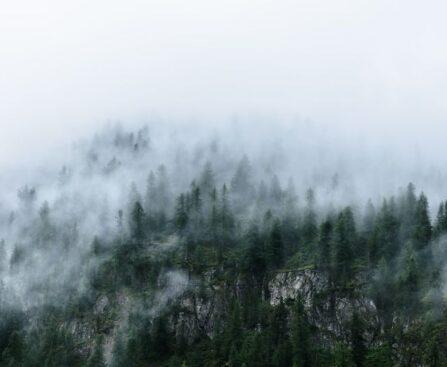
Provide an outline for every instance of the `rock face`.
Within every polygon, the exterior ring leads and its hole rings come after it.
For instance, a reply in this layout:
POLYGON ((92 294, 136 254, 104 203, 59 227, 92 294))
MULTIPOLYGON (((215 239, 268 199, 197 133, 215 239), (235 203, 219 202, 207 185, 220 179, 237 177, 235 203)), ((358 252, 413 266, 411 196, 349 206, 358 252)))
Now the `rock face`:
MULTIPOLYGON (((276 306, 282 301, 286 302, 301 298, 310 316, 310 323, 322 330, 321 342, 331 344, 335 339, 348 338, 349 326, 355 311, 364 319, 365 325, 371 326, 372 331, 379 323, 375 305, 371 300, 359 295, 353 290, 332 289, 326 277, 319 272, 311 269, 272 273, 267 284, 268 299, 271 305, 276 306)), ((204 335, 212 337, 217 324, 226 320, 221 316, 226 314, 225 310, 228 305, 228 300, 240 297, 245 287, 239 279, 231 289, 225 285, 213 286, 213 274, 209 275, 200 281, 191 281, 178 292, 163 303, 163 309, 169 308, 169 323, 171 330, 175 330, 176 337, 189 344, 199 336, 204 335)), ((104 353, 107 360, 111 359, 114 340, 120 327, 126 320, 128 309, 133 302, 125 292, 115 294, 112 299, 104 295, 98 298, 94 308, 94 315, 106 320, 101 329, 105 332, 104 345, 104 353)), ((89 347, 93 348, 95 326, 80 322, 73 325, 73 331, 81 340, 85 340, 86 349, 82 352, 87 354, 89 347)), ((370 343, 374 343, 374 334, 367 330, 365 334, 365 340, 370 343)))
POLYGON ((308 269, 300 271, 279 272, 274 275, 268 285, 268 288, 270 292, 270 301, 272 305, 277 305, 281 300, 294 299, 301 297, 306 307, 311 307, 314 297, 327 289, 327 279, 321 276, 321 274, 313 270, 308 269))
MULTIPOLYGON (((371 300, 360 295, 353 290, 331 289, 327 278, 317 271, 310 269, 303 270, 278 272, 272 274, 266 290, 270 304, 274 306, 279 304, 281 300, 285 302, 301 298, 310 316, 310 322, 322 331, 322 342, 330 343, 336 338, 348 338, 349 327, 354 311, 364 319, 366 325, 371 326, 373 330, 379 323, 375 305, 371 300)), ((237 280, 233 290, 209 286, 211 279, 207 279, 193 286, 178 299, 177 308, 170 318, 171 327, 176 330, 177 336, 189 341, 200 335, 206 335, 212 337, 216 323, 227 304, 226 297, 239 297, 245 286, 237 280)), ((368 342, 373 342, 374 334, 366 331, 364 339, 368 342)))
MULTIPOLYGON (((281 300, 286 301, 301 298, 311 317, 311 323, 324 332, 323 338, 329 342, 332 338, 349 337, 343 333, 350 329, 348 325, 351 321, 354 313, 361 315, 365 324, 371 326, 371 331, 379 325, 379 321, 376 308, 372 300, 358 294, 354 290, 338 289, 331 288, 326 277, 322 276, 320 272, 310 269, 281 272, 276 273, 268 284, 268 288, 271 296, 270 301, 271 305, 277 305, 281 300)), ((374 334, 367 331, 365 337, 366 341, 373 342, 374 334)))

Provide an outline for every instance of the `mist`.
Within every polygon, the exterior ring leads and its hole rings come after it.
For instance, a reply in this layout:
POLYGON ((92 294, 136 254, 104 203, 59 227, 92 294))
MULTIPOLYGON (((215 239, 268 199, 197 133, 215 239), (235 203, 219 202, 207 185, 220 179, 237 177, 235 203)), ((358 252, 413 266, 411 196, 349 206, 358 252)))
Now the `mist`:
POLYGON ((447 365, 447 348, 444 344, 447 289, 447 156, 444 152, 447 131, 446 6, 445 2, 324 0, 228 1, 221 3, 200 0, 63 2, 20 0, 0 4, 0 366, 186 366, 230 365, 235 366, 362 366, 447 365))
MULTIPOLYGON (((334 134, 333 140, 354 130, 363 134, 366 140, 380 140, 386 136, 387 146, 396 140, 402 149, 412 149, 416 143, 421 151, 429 147, 440 152, 445 123, 446 73, 444 67, 447 56, 443 43, 447 28, 442 16, 446 9, 444 2, 430 1, 424 8, 414 1, 378 1, 359 4, 354 1, 260 1, 233 1, 220 4, 197 0, 186 3, 172 0, 163 2, 132 1, 125 4, 119 1, 78 2, 69 5, 49 0, 39 2, 22 0, 2 4, 0 8, 0 43, 2 50, 0 65, 0 100, 0 123, 3 128, 0 152, 2 166, 45 154, 44 147, 60 149, 87 132, 93 133, 109 119, 142 125, 154 116, 163 119, 163 124, 169 124, 174 119, 182 122, 198 119, 209 125, 224 125, 235 115, 246 117, 295 117, 344 130, 334 134)), ((241 123, 250 124, 245 117, 241 123)), ((400 148, 396 154, 405 154, 400 148)))

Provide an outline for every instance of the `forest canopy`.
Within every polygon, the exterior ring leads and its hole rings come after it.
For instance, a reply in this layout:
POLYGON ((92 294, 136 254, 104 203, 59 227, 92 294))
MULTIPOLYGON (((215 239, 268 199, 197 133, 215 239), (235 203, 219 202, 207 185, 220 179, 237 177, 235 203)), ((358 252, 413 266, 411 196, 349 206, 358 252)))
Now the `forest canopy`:
POLYGON ((19 186, 12 200, 10 193, 3 193, 0 209, 0 366, 9 366, 294 366, 447 366, 445 283, 447 240, 447 201, 434 202, 418 186, 404 182, 399 190, 378 195, 377 189, 362 188, 360 199, 349 176, 334 169, 319 168, 313 178, 300 177, 299 165, 291 169, 296 160, 283 157, 276 150, 253 153, 232 145, 240 140, 228 141, 215 137, 190 146, 173 139, 160 145, 146 127, 131 133, 116 125, 77 145, 72 159, 62 166, 19 186))

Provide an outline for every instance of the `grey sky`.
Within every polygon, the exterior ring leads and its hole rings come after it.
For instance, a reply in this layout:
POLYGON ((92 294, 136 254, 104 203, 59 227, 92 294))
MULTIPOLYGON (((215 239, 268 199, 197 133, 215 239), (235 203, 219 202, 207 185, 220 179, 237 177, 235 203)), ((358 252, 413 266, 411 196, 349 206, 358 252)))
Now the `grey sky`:
POLYGON ((71 141, 88 129, 94 129, 109 119, 140 122, 153 115, 181 119, 198 118, 215 122, 233 114, 256 115, 297 116, 325 124, 364 129, 376 137, 389 136, 412 141, 427 139, 440 149, 447 116, 447 49, 445 45, 447 4, 443 1, 284 0, 266 1, 229 0, 223 1, 198 0, 128 1, 100 0, 93 1, 5 0, 0 3, 0 165, 10 165, 46 151, 54 154, 53 148, 71 141))

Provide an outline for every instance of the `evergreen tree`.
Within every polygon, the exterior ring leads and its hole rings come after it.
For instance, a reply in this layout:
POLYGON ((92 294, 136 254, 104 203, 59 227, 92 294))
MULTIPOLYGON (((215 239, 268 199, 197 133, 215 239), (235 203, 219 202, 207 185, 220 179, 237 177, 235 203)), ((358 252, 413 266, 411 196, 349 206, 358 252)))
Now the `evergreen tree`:
POLYGON ((371 296, 377 308, 378 315, 385 330, 388 330, 392 323, 393 314, 395 302, 396 289, 394 281, 394 276, 388 262, 383 258, 379 261, 378 265, 373 274, 373 280, 371 283, 369 290, 371 296))
POLYGON ((414 249, 409 244, 404 250, 402 269, 402 272, 399 278, 399 296, 401 309, 406 316, 410 318, 415 315, 420 306, 419 300, 420 274, 414 249))
POLYGON ((1 356, 1 360, 0 364, 1 366, 10 367, 22 366, 24 362, 25 357, 25 349, 23 337, 18 331, 14 331, 10 336, 8 341, 8 345, 3 351, 1 356))
POLYGON ((221 199, 220 210, 220 229, 221 227, 220 236, 222 245, 221 246, 221 251, 223 251, 223 247, 231 245, 232 240, 235 221, 231 210, 228 198, 228 193, 225 183, 222 188, 221 195, 220 194, 221 199))
POLYGON ((402 225, 400 228, 400 232, 401 240, 404 242, 411 238, 413 236, 414 228, 416 220, 416 210, 417 200, 415 192, 415 187, 413 183, 409 183, 406 190, 405 194, 401 197, 400 202, 400 208, 399 216, 401 219, 402 225))
POLYGON ((303 303, 300 297, 295 302, 293 309, 291 331, 291 335, 293 358, 293 367, 311 367, 312 365, 310 337, 310 330, 303 303))
POLYGON ((355 365, 353 359, 351 350, 345 345, 339 342, 335 345, 334 352, 334 361, 333 366, 336 367, 355 367, 355 365))
POLYGON ((181 232, 182 234, 185 229, 187 225, 188 221, 188 212, 186 198, 185 194, 180 194, 180 195, 177 199, 177 203, 174 222, 175 220, 176 229, 181 232))
POLYGON ((333 226, 330 220, 328 219, 321 224, 320 228, 320 232, 318 244, 318 252, 319 250, 318 260, 319 266, 324 273, 330 271, 331 265, 331 247, 333 231, 333 226))
POLYGON ((284 194, 279 181, 278 176, 274 175, 271 180, 269 196, 270 196, 270 206, 273 208, 281 208, 282 202, 283 202, 284 194))
POLYGON ((433 237, 437 239, 440 235, 444 233, 447 228, 445 225, 446 223, 446 218, 445 205, 443 201, 441 201, 440 205, 439 205, 435 224, 433 228, 433 237))
POLYGON ((252 202, 254 198, 254 193, 253 184, 251 178, 251 167, 247 157, 245 155, 240 162, 233 177, 231 181, 231 192, 233 200, 232 202, 234 210, 238 213, 245 211, 249 207, 252 202))
POLYGON ((428 202, 426 196, 422 193, 419 198, 416 205, 415 216, 415 222, 413 236, 414 243, 417 250, 421 250, 425 248, 428 244, 431 239, 432 233, 432 229, 428 212, 428 202))
POLYGON ((304 243, 304 245, 308 247, 313 245, 316 239, 318 234, 318 230, 315 209, 314 210, 315 202, 315 198, 313 189, 308 189, 306 193, 306 205, 303 224, 302 232, 302 236, 304 243))
POLYGON ((284 252, 282 236, 281 231, 281 226, 279 221, 275 219, 267 244, 267 258, 272 268, 277 268, 281 266, 283 262, 283 252, 284 252))
POLYGON ((144 222, 145 214, 143 208, 139 201, 136 201, 132 209, 131 216, 131 221, 130 225, 131 229, 131 234, 132 238, 138 241, 144 240, 145 236, 145 230, 144 226, 145 220, 144 222))
POLYGON ((367 350, 366 342, 363 335, 364 331, 364 325, 358 313, 354 312, 351 323, 351 336, 352 358, 354 363, 356 367, 360 367, 364 366, 365 359, 367 350))
POLYGON ((334 268, 336 279, 339 283, 345 285, 352 280, 354 274, 353 269, 353 248, 356 237, 355 226, 352 211, 350 207, 346 207, 339 215, 336 222, 334 230, 334 268))
POLYGON ((399 223, 396 217, 393 202, 386 201, 385 199, 378 215, 376 226, 377 246, 375 252, 371 257, 375 264, 379 258, 384 257, 389 261, 393 260, 400 250, 399 245, 399 223))
POLYGON ((246 236, 247 246, 247 253, 246 257, 247 265, 247 269, 254 277, 257 281, 257 284, 260 289, 264 279, 265 273, 267 269, 267 262, 266 255, 262 240, 259 231, 258 227, 256 225, 252 225, 249 229, 246 236))
POLYGON ((207 161, 204 167, 200 177, 199 184, 200 189, 205 199, 208 200, 212 194, 216 184, 214 172, 213 173, 211 162, 207 161))
POLYGON ((376 214, 376 210, 371 200, 369 199, 367 203, 363 220, 363 229, 366 234, 366 235, 370 235, 373 233, 375 226, 376 214))

